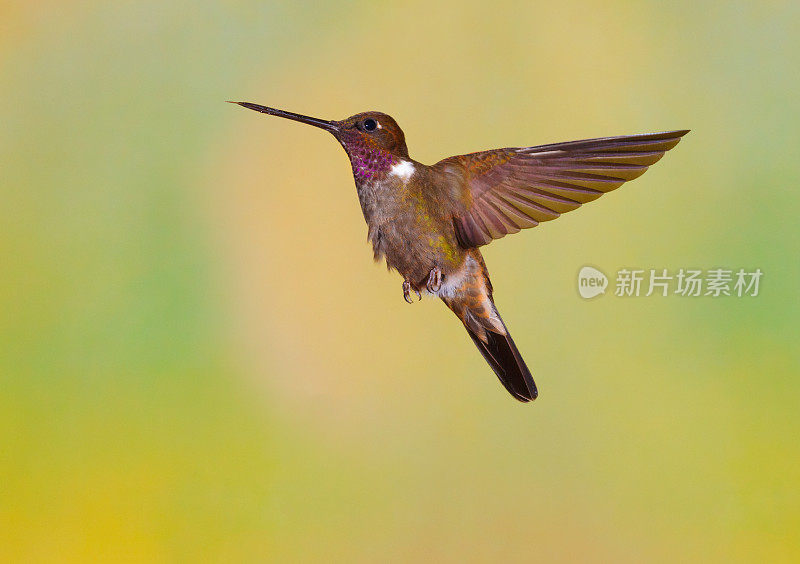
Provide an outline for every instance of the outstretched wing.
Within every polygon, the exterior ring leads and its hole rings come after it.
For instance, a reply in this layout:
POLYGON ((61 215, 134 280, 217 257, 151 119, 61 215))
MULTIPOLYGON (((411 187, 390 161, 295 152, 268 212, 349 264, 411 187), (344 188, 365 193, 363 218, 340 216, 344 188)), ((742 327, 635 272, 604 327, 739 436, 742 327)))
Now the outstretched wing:
POLYGON ((534 227, 543 221, 549 221, 638 177, 679 142, 688 130, 592 139, 522 148, 504 148, 451 157, 441 161, 433 166, 445 172, 459 172, 467 181, 466 208, 454 218, 458 238, 465 247, 476 247, 524 228, 534 227))

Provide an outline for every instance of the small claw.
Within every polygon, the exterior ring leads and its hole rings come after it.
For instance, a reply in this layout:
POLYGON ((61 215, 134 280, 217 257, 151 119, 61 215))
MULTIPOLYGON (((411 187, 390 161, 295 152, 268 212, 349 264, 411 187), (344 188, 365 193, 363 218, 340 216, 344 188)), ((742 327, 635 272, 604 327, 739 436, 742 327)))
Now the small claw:
MULTIPOLYGON (((411 304, 414 302, 413 301, 410 294, 411 290, 411 286, 408 280, 404 281, 402 286, 404 298, 407 303, 411 304)), ((419 292, 416 293, 419 295, 419 292)))
POLYGON ((417 293, 418 301, 420 301, 422 300, 422 296, 420 292, 421 291, 415 290, 416 295, 417 293))
POLYGON ((431 293, 436 293, 440 289, 442 282, 443 276, 441 271, 439 267, 435 267, 430 271, 427 283, 427 290, 431 293))

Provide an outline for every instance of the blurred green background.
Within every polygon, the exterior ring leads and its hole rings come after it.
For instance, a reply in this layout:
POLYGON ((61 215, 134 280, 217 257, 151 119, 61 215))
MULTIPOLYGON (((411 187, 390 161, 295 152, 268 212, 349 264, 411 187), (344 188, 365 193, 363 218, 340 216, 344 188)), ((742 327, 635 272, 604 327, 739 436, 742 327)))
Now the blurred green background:
POLYGON ((680 2, 454 3, 72 2, 11 2, 0 3, 0 325, 0 561, 290 561, 795 562, 800 560, 800 415, 798 168, 800 13, 797 3, 680 2), (405 130, 412 157, 423 162, 481 149, 678 128, 694 131, 643 178, 571 215, 485 248, 499 307, 535 375, 542 394, 535 404, 519 405, 505 393, 452 314, 431 298, 409 307, 401 298, 400 278, 373 263, 347 159, 333 139, 319 131, 223 104, 240 98, 335 120, 371 108, 393 114, 405 130), (760 268, 765 272, 758 298, 578 298, 574 278, 585 263, 613 273, 620 268, 760 268))

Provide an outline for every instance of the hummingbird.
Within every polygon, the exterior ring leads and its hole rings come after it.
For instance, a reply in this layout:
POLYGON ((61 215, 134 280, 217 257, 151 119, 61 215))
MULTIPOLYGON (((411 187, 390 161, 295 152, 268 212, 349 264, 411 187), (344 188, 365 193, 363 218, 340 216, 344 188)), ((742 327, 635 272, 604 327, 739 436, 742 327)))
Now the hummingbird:
POLYGON ((349 158, 358 196, 376 261, 382 259, 403 277, 402 290, 405 301, 412 303, 412 292, 420 301, 423 293, 438 297, 461 321, 470 337, 507 391, 520 402, 532 401, 539 395, 532 376, 495 305, 492 284, 479 247, 505 236, 559 217, 642 175, 690 130, 682 130, 581 140, 527 147, 502 148, 449 157, 429 166, 414 160, 409 155, 403 131, 391 116, 377 111, 362 112, 339 121, 316 118, 247 102, 230 102, 255 111, 303 123, 328 131, 343 147, 349 158))

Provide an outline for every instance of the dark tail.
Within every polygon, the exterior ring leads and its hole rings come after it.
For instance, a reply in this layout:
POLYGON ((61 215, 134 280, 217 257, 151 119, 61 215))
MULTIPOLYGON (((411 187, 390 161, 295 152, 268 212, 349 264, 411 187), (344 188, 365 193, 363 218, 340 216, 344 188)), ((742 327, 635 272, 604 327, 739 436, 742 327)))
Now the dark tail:
POLYGON ((468 255, 460 272, 456 274, 456 280, 440 297, 462 322, 470 336, 503 385, 513 397, 522 402, 528 402, 536 399, 538 392, 531 374, 520 354, 494 304, 492 297, 492 286, 482 257, 477 249, 473 249, 468 255))
POLYGON ((531 374, 520 354, 497 310, 488 292, 482 292, 475 295, 467 295, 459 299, 444 299, 445 303, 461 320, 474 343, 506 389, 519 401, 528 402, 536 399, 538 392, 531 374))
POLYGON ((506 331, 505 335, 488 330, 484 330, 485 342, 470 327, 466 326, 467 331, 483 356, 494 371, 503 385, 514 398, 522 402, 528 402, 536 399, 538 393, 535 383, 529 370, 510 335, 506 331))

